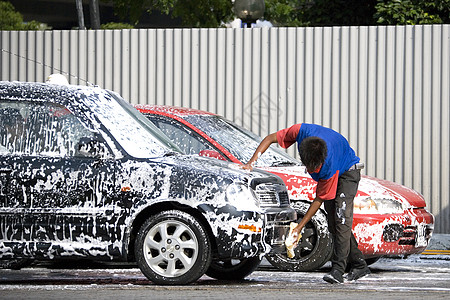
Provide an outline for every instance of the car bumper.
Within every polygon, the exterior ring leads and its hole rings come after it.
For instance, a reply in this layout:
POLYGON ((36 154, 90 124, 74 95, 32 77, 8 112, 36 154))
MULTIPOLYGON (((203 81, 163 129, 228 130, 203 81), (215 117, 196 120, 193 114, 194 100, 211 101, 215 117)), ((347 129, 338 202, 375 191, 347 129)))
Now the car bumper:
POLYGON ((271 208, 265 210, 265 222, 264 235, 263 240, 270 248, 268 253, 273 254, 278 253, 285 252, 285 239, 289 232, 289 223, 297 221, 297 215, 295 210, 290 207, 284 208, 271 208))
POLYGON ((223 225, 227 223, 233 225, 228 229, 224 226, 218 229, 218 233, 216 236, 217 249, 219 258, 233 258, 237 259, 250 257, 272 253, 277 253, 285 251, 284 241, 289 229, 290 222, 295 221, 297 216, 295 210, 289 207, 281 208, 265 208, 262 213, 248 212, 240 212, 240 218, 226 222, 221 222, 223 225))
POLYGON ((353 231, 358 243, 358 247, 366 258, 387 255, 407 255, 420 253, 425 250, 433 233, 434 225, 434 216, 423 208, 410 209, 401 214, 381 215, 364 215, 354 214, 353 231))

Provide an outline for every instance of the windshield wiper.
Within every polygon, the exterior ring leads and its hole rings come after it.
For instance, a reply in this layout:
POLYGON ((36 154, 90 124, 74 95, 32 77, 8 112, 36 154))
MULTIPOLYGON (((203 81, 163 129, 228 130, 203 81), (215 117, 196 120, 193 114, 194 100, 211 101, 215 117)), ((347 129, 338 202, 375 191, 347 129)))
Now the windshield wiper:
POLYGON ((289 166, 300 165, 297 163, 288 161, 285 161, 281 162, 277 162, 271 165, 273 167, 289 166))
POLYGON ((179 155, 181 153, 174 151, 168 151, 162 156, 166 157, 179 155))

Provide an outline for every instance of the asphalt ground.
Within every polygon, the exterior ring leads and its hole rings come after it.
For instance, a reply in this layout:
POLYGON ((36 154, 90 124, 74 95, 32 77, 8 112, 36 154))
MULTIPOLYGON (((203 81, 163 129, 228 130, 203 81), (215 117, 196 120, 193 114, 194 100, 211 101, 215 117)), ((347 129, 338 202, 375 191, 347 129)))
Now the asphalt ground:
POLYGON ((234 281, 216 280, 204 275, 195 283, 184 286, 165 286, 155 285, 145 277, 135 265, 126 264, 75 262, 71 264, 64 262, 57 263, 43 262, 21 270, 0 270, 0 299, 152 299, 268 299, 336 299, 450 299, 450 255, 413 255, 407 258, 383 258, 370 266, 371 274, 353 282, 346 281, 342 284, 328 284, 321 279, 330 269, 329 264, 314 272, 284 272, 264 264, 244 280, 234 281))
POLYGON ((196 282, 185 286, 160 286, 154 284, 146 278, 135 264, 131 264, 83 261, 37 262, 30 267, 19 270, 0 270, 0 299, 108 299, 230 299, 284 300, 289 299, 322 299, 326 298, 339 299, 450 299, 450 235, 435 235, 426 251, 421 254, 413 255, 406 258, 400 257, 391 257, 383 258, 370 266, 371 274, 357 281, 331 285, 321 279, 330 269, 329 263, 320 269, 312 272, 285 272, 278 270, 264 260, 258 269, 243 280, 235 281, 216 280, 205 275, 196 282))

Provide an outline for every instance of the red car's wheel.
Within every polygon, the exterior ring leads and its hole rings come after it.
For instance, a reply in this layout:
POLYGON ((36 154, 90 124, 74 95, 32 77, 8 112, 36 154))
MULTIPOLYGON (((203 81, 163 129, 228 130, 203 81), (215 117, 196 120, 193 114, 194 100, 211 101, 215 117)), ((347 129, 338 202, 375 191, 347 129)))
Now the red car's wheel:
MULTIPOLYGON (((269 256, 265 258, 274 266, 282 270, 291 271, 310 271, 321 267, 329 260, 332 254, 332 240, 328 230, 326 214, 319 210, 307 224, 303 230, 302 237, 298 245, 295 249, 295 257, 291 259, 287 257, 286 253, 277 254, 269 256)), ((302 202, 293 202, 292 206, 297 212, 297 216, 301 219, 305 214, 309 207, 309 203, 302 202)))

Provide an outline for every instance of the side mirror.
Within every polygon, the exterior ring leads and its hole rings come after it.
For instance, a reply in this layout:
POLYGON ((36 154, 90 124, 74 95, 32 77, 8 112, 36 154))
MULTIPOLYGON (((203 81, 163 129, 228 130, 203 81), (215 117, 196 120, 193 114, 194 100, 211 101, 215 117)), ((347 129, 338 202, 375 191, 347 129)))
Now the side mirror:
POLYGON ((104 144, 95 137, 82 137, 78 143, 77 150, 78 148, 78 153, 82 155, 87 157, 100 158, 104 156, 106 152, 106 150, 104 144))
POLYGON ((218 152, 214 150, 203 150, 199 152, 199 156, 202 156, 215 158, 221 160, 226 161, 226 159, 218 152))

